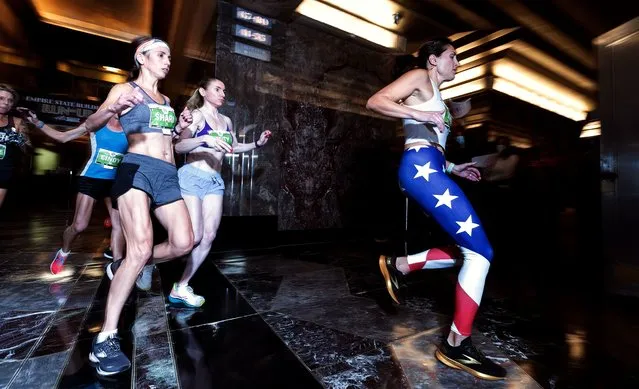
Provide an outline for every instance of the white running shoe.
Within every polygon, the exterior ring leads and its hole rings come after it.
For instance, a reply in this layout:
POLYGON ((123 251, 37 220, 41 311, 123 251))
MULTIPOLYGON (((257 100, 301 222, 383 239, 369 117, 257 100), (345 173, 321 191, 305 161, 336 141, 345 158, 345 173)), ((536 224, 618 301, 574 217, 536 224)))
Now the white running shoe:
POLYGON ((168 298, 171 303, 180 304, 184 305, 191 308, 196 308, 200 307, 204 304, 205 300, 202 296, 197 295, 193 293, 193 289, 189 285, 179 286, 178 283, 174 283, 173 287, 170 294, 168 298))

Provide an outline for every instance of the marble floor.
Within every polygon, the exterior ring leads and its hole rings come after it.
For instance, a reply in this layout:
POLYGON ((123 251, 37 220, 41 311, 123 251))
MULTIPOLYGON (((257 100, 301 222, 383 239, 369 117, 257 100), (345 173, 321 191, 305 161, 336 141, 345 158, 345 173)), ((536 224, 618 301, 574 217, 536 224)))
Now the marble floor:
MULTIPOLYGON (((568 294, 554 297, 566 303, 563 315, 539 302, 543 297, 530 297, 499 285, 487 289, 473 336, 475 344, 508 370, 508 379, 500 382, 480 381, 465 373, 445 367, 434 359, 434 349, 450 326, 455 270, 440 270, 408 276, 406 288, 407 305, 398 307, 390 303, 377 270, 375 244, 363 240, 275 247, 242 252, 235 250, 212 253, 190 284, 207 301, 198 311, 173 307, 165 300, 173 283, 178 280, 184 264, 179 260, 157 266, 150 292, 133 292, 127 301, 119 326, 125 352, 133 358, 132 370, 108 379, 98 377, 87 358, 93 336, 99 331, 102 322, 109 282, 103 271, 106 260, 100 255, 106 243, 106 232, 98 221, 78 239, 64 271, 53 277, 47 269, 69 213, 53 212, 0 221, 0 388, 369 388, 529 388, 638 387, 637 359, 627 359, 637 350, 635 337, 626 341, 625 349, 600 347, 608 338, 600 332, 593 338, 591 327, 572 325, 594 319, 579 312, 579 302, 568 294)), ((617 315, 637 306, 632 300, 608 306, 598 318, 612 324, 597 328, 618 329, 618 334, 630 333, 638 327, 631 317, 617 315)))

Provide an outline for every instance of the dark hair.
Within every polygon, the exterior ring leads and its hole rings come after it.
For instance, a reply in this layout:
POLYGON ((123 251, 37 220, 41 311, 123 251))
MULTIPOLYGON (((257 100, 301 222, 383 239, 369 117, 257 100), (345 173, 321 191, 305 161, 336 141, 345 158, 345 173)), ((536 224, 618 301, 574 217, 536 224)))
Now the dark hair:
POLYGON ((132 49, 133 49, 131 54, 134 58, 134 66, 131 70, 128 80, 131 81, 137 79, 139 75, 140 71, 140 65, 135 58, 135 54, 138 47, 143 44, 155 38, 148 36, 141 36, 134 39, 131 43, 132 49))
POLYGON ((12 96, 14 100, 14 106, 18 103, 19 97, 18 93, 13 88, 6 84, 0 84, 0 91, 2 91, 9 92, 12 96))
POLYGON ((417 57, 410 55, 405 55, 397 57, 394 69, 393 68, 394 77, 397 78, 408 71, 416 68, 427 69, 428 67, 430 54, 438 57, 446 50, 448 45, 453 46, 452 41, 446 37, 436 37, 424 43, 419 49, 417 57))
POLYGON ((199 92, 200 87, 204 89, 208 88, 209 84, 214 81, 219 81, 218 79, 209 77, 200 81, 197 87, 188 100, 186 104, 189 110, 193 111, 193 110, 201 108, 204 103, 204 100, 202 96, 199 92))

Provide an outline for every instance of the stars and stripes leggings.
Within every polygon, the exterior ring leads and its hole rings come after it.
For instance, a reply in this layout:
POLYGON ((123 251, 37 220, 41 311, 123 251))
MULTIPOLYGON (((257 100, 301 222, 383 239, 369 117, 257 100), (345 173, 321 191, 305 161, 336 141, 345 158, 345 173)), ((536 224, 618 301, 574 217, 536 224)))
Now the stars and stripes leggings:
MULTIPOLYGON (((400 184, 405 193, 418 203, 422 209, 434 218, 459 247, 463 256, 463 262, 456 287, 456 307, 451 330, 463 336, 470 336, 472 329, 472 324, 482 297, 485 281, 493 255, 493 251, 474 209, 460 188, 445 172, 445 158, 441 151, 434 147, 415 146, 405 151, 402 157, 398 174, 400 184)), ((452 267, 457 262, 449 249, 440 249, 435 248, 407 257, 410 271, 425 269, 452 267)))

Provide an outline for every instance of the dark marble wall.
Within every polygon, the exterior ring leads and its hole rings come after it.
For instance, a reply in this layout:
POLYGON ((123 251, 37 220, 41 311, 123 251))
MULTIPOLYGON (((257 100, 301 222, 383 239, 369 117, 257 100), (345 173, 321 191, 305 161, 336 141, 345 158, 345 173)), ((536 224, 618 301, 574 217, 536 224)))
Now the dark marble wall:
POLYGON ((364 108, 367 98, 389 81, 393 57, 295 21, 291 23, 276 23, 273 28, 272 61, 265 62, 237 55, 231 52, 234 38, 230 34, 233 22, 233 6, 221 1, 219 9, 216 62, 216 76, 226 83, 232 101, 224 110, 233 120, 237 128, 256 123, 258 127, 247 135, 251 140, 265 128, 274 132, 271 143, 257 152, 257 158, 243 158, 245 171, 238 159, 225 173, 234 177, 227 179, 227 189, 235 182, 236 187, 229 191, 225 210, 227 215, 278 215, 279 229, 288 230, 326 228, 369 228, 375 223, 384 224, 384 217, 397 215, 396 209, 403 200, 397 189, 395 168, 399 155, 391 151, 391 146, 402 141, 394 135, 398 122, 374 116, 364 108), (237 188, 238 182, 244 182, 244 192, 237 188), (253 183, 247 190, 246 182, 253 183))

